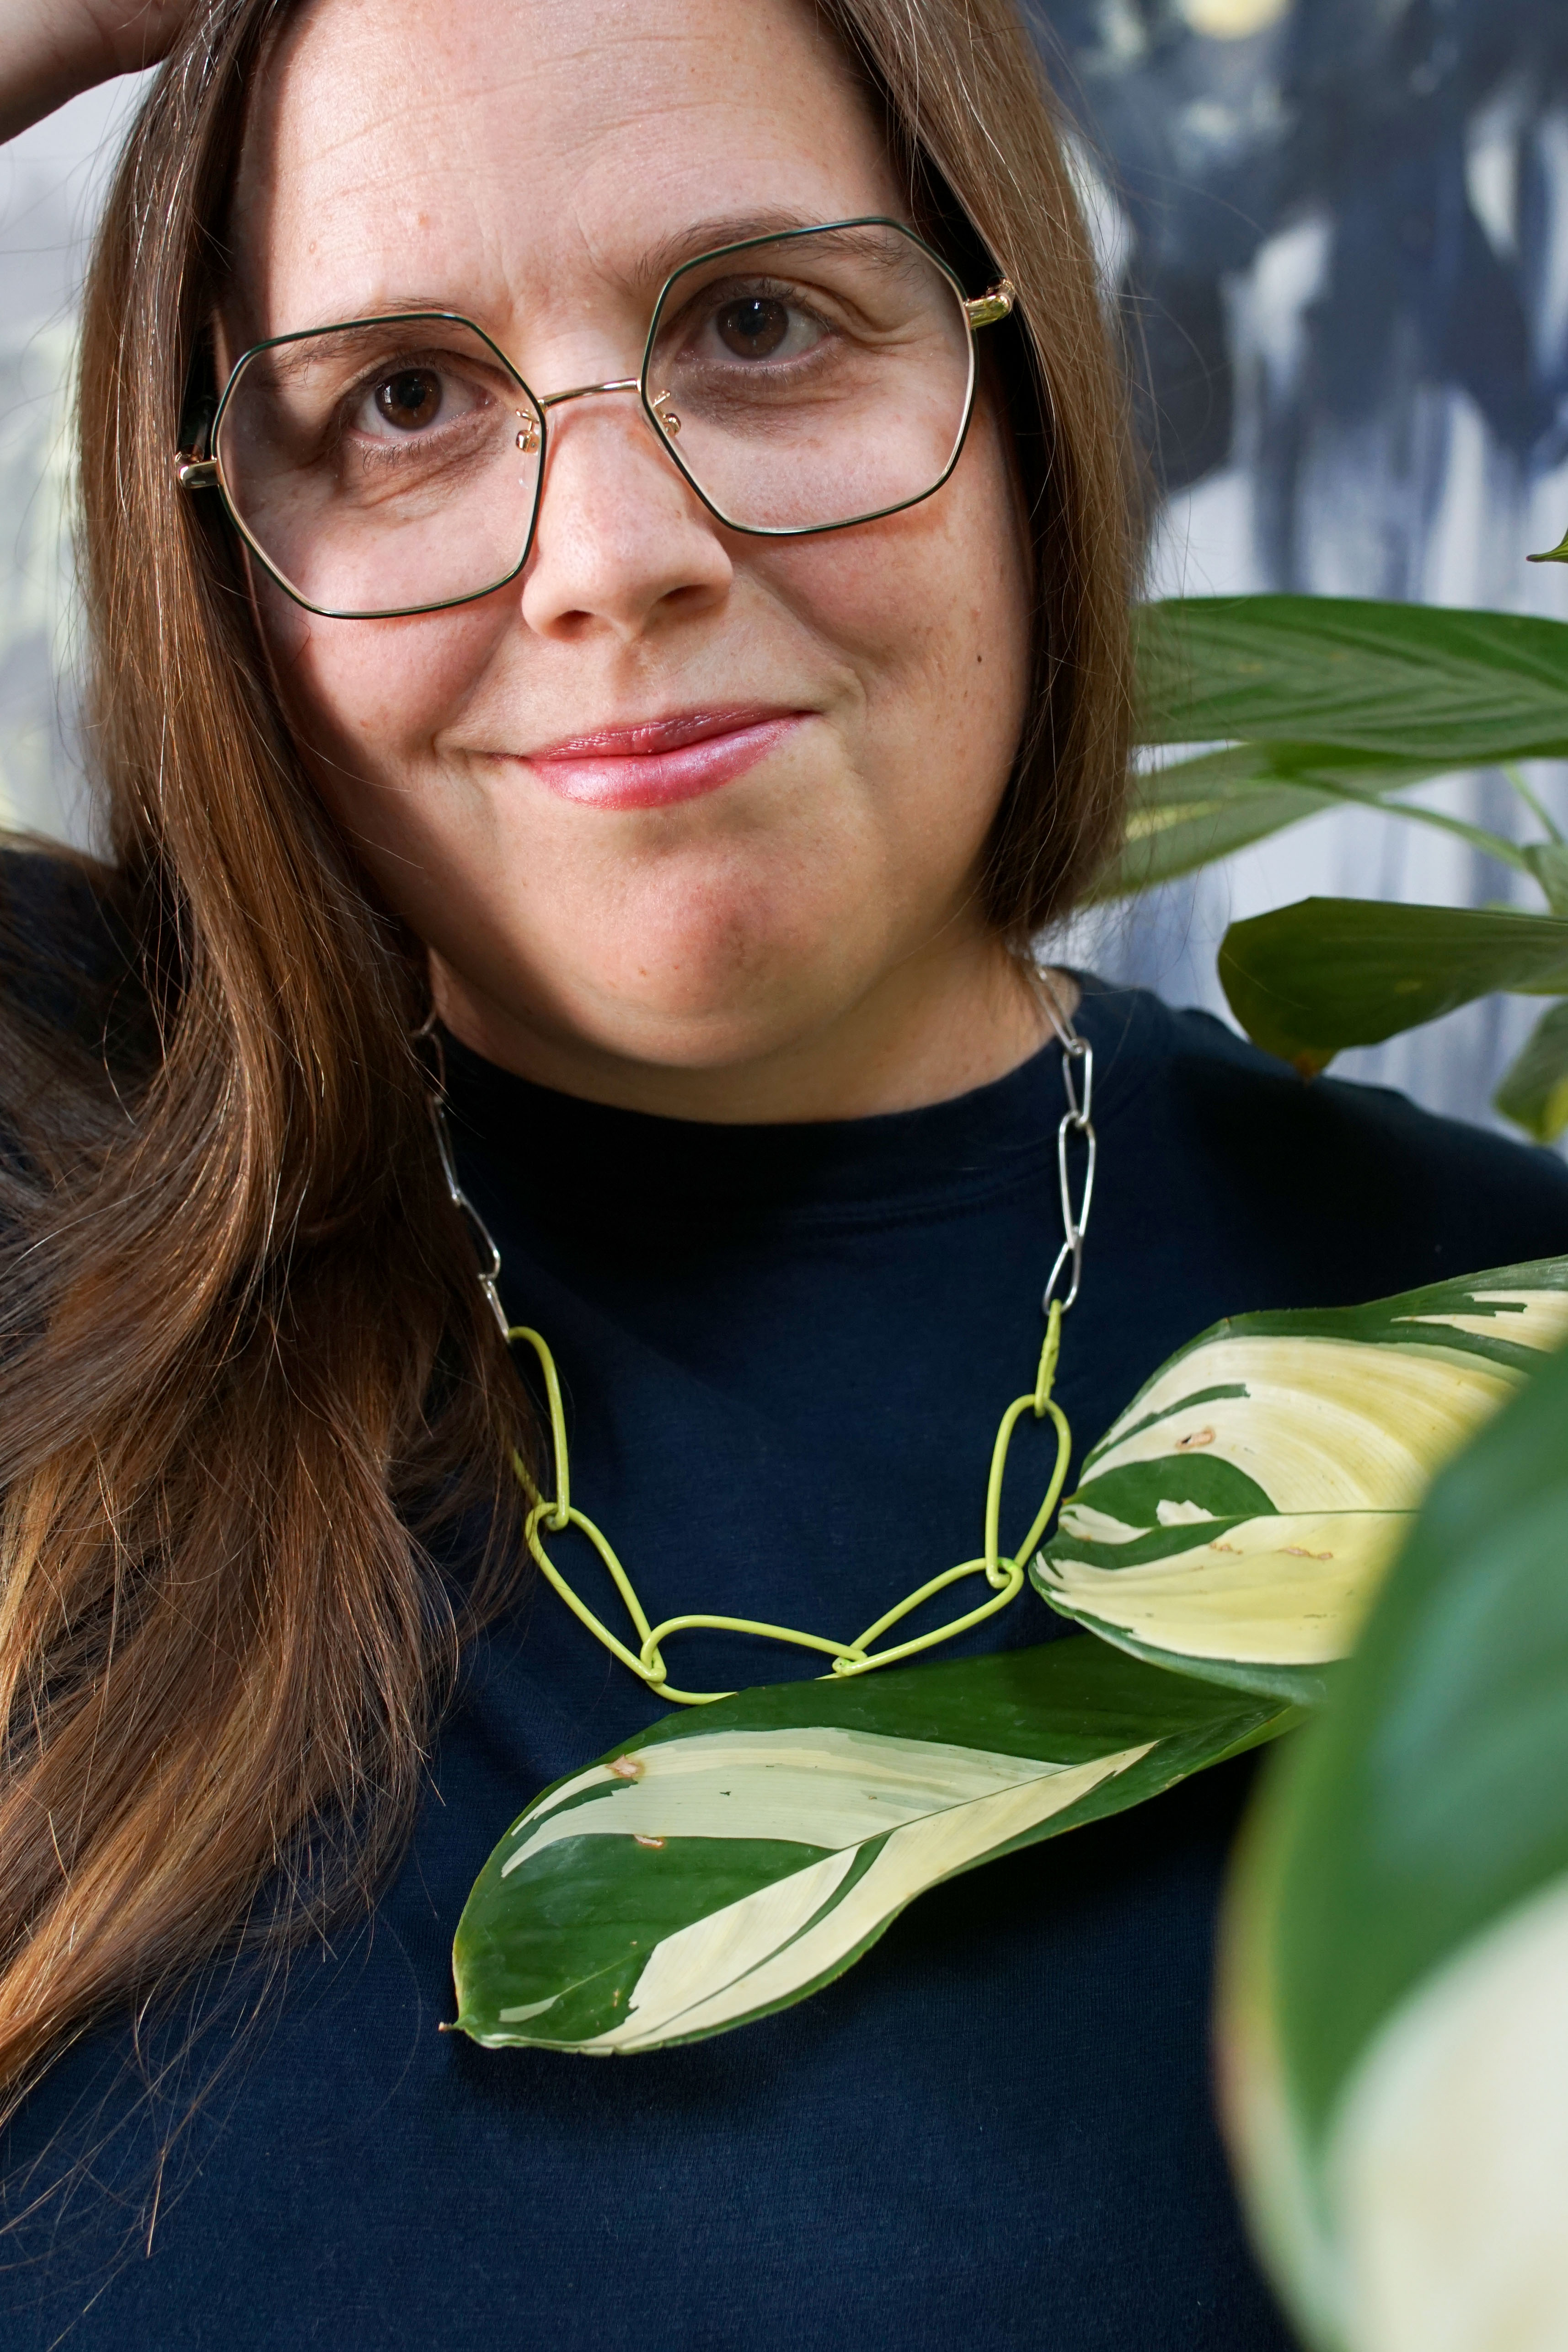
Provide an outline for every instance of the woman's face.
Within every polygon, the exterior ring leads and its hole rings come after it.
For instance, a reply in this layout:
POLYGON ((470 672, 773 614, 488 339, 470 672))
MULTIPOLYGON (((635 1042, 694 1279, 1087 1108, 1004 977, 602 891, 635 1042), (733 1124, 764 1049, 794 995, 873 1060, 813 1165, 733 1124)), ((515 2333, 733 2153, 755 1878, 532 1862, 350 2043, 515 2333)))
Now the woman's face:
MULTIPOLYGON (((724 1118, 822 1110, 833 1089, 779 1075, 894 1054, 909 1022, 998 990, 999 953, 982 922, 975 879, 1022 723, 1027 678, 1027 562, 1001 430, 983 397, 955 475, 925 502, 878 522, 792 541, 750 538, 718 525, 684 483, 632 397, 612 394, 554 411, 535 545, 521 576, 468 606, 405 619, 334 622, 308 614, 257 572, 255 594, 287 709, 319 787, 390 901, 429 945, 438 1003, 455 1032, 501 1063, 580 1092, 724 1118), (628 730, 695 717, 719 723, 718 787, 651 803, 602 761, 558 751, 599 736, 624 751, 628 730)), ((252 121, 239 188, 236 283, 222 325, 230 354, 258 338, 386 309, 452 308, 484 327, 538 394, 635 373, 653 301, 674 257, 723 243, 750 222, 908 213, 877 129, 838 55, 796 0, 314 0, 293 26, 252 121)))

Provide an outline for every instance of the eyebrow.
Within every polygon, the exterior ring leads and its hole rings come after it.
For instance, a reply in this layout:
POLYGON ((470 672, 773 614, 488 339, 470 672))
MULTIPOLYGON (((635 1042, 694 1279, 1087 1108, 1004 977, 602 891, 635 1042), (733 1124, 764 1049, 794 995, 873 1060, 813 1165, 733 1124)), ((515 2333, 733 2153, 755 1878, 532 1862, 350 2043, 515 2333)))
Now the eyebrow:
POLYGON ((662 241, 645 253, 635 275, 659 286, 682 264, 718 248, 752 240, 826 226, 817 215, 789 209, 764 212, 710 216, 662 241))
MULTIPOLYGON (((645 251, 631 270, 632 279, 655 290, 685 263, 726 247, 827 226, 816 215, 789 207, 766 211, 707 216, 671 235, 645 251)), ((421 292, 383 297, 353 312, 354 320, 375 321, 415 313, 467 318, 468 313, 455 310, 451 299, 421 292)), ((335 318, 297 331, 319 331, 319 327, 346 323, 335 318)), ((852 219, 882 219, 884 215, 862 215, 847 216, 852 219)))

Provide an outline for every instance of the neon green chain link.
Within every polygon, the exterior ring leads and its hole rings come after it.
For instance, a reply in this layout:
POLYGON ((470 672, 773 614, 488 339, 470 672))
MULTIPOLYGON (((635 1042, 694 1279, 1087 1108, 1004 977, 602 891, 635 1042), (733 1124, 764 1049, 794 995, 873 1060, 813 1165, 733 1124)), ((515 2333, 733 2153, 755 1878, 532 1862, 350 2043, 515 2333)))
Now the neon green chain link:
POLYGON ((622 1560, 600 1528, 571 1503, 569 1453, 559 1377, 551 1350, 540 1333, 524 1325, 507 1328, 509 1342, 527 1341, 538 1360, 546 1388, 554 1463, 554 1497, 542 1496, 518 1454, 513 1454, 514 1469, 530 1501, 524 1533, 530 1552, 554 1590, 595 1638, 664 1699, 680 1705, 706 1705, 732 1694, 680 1690, 668 1684, 660 1644, 671 1633, 699 1629, 751 1634, 829 1654, 832 1674, 846 1676, 870 1672, 944 1643, 1007 1607, 1024 1587, 1027 1562, 1043 1536, 1066 1475, 1071 1443, 1068 1421, 1051 1395, 1060 1348, 1061 1305, 1051 1300, 1034 1390, 1012 1402, 1002 1417, 994 1444, 986 1502, 983 1556, 956 1565, 926 1581, 848 1643, 762 1622, 719 1614, 683 1613, 651 1626, 622 1560), (1015 1555, 999 1551, 999 1520, 1005 1467, 1013 1431, 1024 1413, 1052 1420, 1059 1439, 1056 1464, 1044 1500, 1015 1555), (593 1547, 616 1586, 639 1640, 637 1650, 617 1638, 585 1602, 550 1559, 541 1538, 541 1530, 558 1531, 576 1528, 593 1547), (932 1596, 967 1577, 983 1575, 991 1597, 936 1629, 871 1654, 871 1646, 932 1596))

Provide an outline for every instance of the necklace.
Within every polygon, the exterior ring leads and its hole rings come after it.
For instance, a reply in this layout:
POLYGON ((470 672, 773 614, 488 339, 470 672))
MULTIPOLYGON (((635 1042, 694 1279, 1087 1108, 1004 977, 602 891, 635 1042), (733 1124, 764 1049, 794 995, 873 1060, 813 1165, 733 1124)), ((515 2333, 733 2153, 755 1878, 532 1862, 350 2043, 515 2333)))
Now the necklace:
POLYGON ((433 1012, 415 1037, 430 1050, 430 1108, 445 1188, 479 1246, 479 1286, 507 1343, 531 1349, 543 1381, 550 1428, 554 1493, 546 1496, 516 1450, 511 1464, 529 1504, 523 1530, 529 1553, 553 1590, 594 1638, 656 1695, 674 1705, 706 1705, 732 1694, 679 1689, 669 1681, 662 1646, 669 1637, 689 1630, 739 1633, 818 1652, 830 1658, 832 1676, 860 1675, 943 1643, 1009 1606, 1025 1585, 1027 1563, 1044 1535, 1065 1478, 1071 1444, 1069 1423, 1052 1396, 1063 1316, 1078 1298, 1098 1146, 1092 1121, 1093 1050, 1059 1009, 1042 975, 1045 1005, 1061 1051, 1061 1071, 1067 1107, 1057 1127, 1056 1160, 1064 1236, 1041 1297, 1046 1328, 1033 1387, 1007 1406, 995 1436, 986 1496, 983 1553, 933 1576, 850 1642, 727 1614, 690 1612, 651 1624, 618 1553, 595 1522, 572 1502, 569 1448, 559 1375, 548 1341, 535 1328, 510 1323, 497 1292, 502 1257, 490 1232, 459 1182, 445 1112, 444 1054, 433 1012), (1013 1431, 1025 1413, 1051 1421, 1057 1435, 1057 1460, 1043 1499, 1023 1540, 1011 1554, 1000 1549, 999 1525, 1004 1475, 1013 1431), (588 1540, 617 1590, 637 1644, 619 1638, 583 1600, 546 1549, 545 1538, 571 1528, 588 1540), (977 1576, 988 1590, 978 1603, 930 1631, 874 1648, 921 1605, 956 1583, 977 1576), (1082 1187, 1075 1194, 1071 1155, 1075 1142, 1082 1147, 1082 1187))

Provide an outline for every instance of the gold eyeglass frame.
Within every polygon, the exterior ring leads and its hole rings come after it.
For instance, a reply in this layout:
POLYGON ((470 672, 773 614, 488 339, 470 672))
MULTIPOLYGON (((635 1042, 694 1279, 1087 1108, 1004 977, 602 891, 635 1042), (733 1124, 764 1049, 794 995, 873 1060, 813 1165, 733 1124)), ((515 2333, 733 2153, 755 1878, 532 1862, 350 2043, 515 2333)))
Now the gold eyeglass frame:
POLYGON ((453 609, 496 593, 521 574, 532 551, 541 503, 549 440, 548 412, 568 402, 611 394, 635 393, 653 435, 697 499, 723 527, 749 536, 789 539, 851 528, 911 509, 935 494, 948 480, 962 453, 972 416, 977 379, 976 331, 1008 318, 1016 304, 1016 289, 1004 276, 981 297, 969 298, 952 267, 916 232, 890 216, 864 215, 753 236, 708 250, 683 263, 665 278, 654 303, 638 374, 537 395, 494 339, 461 312, 423 309, 358 318, 268 338, 249 346, 235 362, 211 417, 194 437, 193 446, 173 453, 174 480, 186 492, 218 490, 229 520, 268 576, 298 605, 318 616, 349 620, 393 619, 453 609), (890 228, 911 242, 934 264, 953 289, 968 334, 969 363, 963 414, 947 462, 936 480, 910 499, 829 523, 765 526, 738 522, 724 511, 697 481, 677 447, 681 419, 669 407, 669 391, 650 394, 648 372, 665 305, 676 286, 688 273, 730 256, 835 231, 873 227, 890 228), (538 456, 538 467, 524 547, 514 567, 480 588, 433 602, 366 612, 334 609, 312 604, 284 576, 250 531, 234 501, 218 454, 223 420, 246 367, 262 353, 351 329, 436 321, 464 327, 488 349, 529 405, 517 444, 528 456, 538 456))

